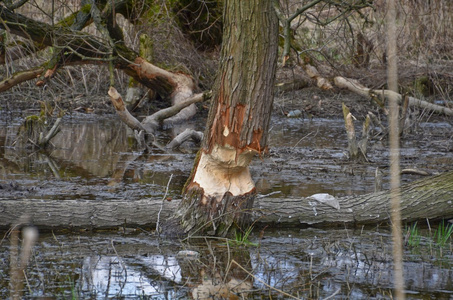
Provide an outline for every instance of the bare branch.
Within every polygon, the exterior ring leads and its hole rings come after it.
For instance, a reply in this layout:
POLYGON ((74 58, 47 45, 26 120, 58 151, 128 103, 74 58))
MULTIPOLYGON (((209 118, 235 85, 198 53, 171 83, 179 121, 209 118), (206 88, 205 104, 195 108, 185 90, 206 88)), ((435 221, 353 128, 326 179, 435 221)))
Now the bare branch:
POLYGON ((183 132, 177 135, 166 147, 168 149, 175 149, 177 148, 186 141, 190 139, 191 139, 198 143, 202 141, 203 137, 203 133, 199 131, 197 131, 193 129, 186 128, 183 132))
MULTIPOLYGON (((400 104, 402 100, 402 95, 393 91, 389 90, 375 90, 367 88, 362 85, 354 80, 338 76, 334 80, 336 86, 342 88, 346 88, 358 94, 370 99, 379 98, 382 100, 393 98, 397 100, 400 104)), ((408 97, 408 101, 409 105, 421 107, 435 112, 447 115, 453 115, 453 109, 438 105, 434 104, 412 97, 408 97)))
POLYGON ((60 128, 59 128, 62 118, 60 117, 58 118, 57 118, 51 129, 49 131, 45 137, 39 139, 38 142, 39 146, 41 147, 45 147, 49 142, 60 130, 60 128))
POLYGON ((12 1, 2 1, 5 2, 5 6, 9 9, 13 10, 19 8, 29 1, 30 0, 20 0, 15 3, 10 2, 12 1))
POLYGON ((168 108, 160 110, 152 115, 145 118, 142 123, 145 128, 153 128, 153 130, 159 127, 161 123, 164 119, 172 117, 178 113, 184 108, 194 103, 200 102, 210 98, 212 94, 211 91, 203 93, 197 94, 190 98, 184 101, 178 103, 168 108))
POLYGON ((120 94, 117 91, 114 87, 110 87, 108 93, 117 113, 122 121, 130 127, 131 129, 139 131, 146 131, 145 129, 139 121, 133 116, 132 116, 126 108, 120 94))
POLYGON ((0 82, 0 92, 6 91, 7 90, 23 82, 33 79, 37 78, 45 69, 45 68, 41 66, 33 69, 28 70, 16 73, 12 76, 0 82))

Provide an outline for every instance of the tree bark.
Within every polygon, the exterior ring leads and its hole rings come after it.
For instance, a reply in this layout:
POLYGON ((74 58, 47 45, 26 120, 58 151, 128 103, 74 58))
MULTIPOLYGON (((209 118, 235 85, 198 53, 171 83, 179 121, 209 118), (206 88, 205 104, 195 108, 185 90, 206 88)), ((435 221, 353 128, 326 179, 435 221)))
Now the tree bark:
POLYGON ((251 220, 247 212, 252 208, 256 193, 254 184, 249 171, 249 164, 254 155, 266 151, 268 129, 273 99, 273 94, 277 55, 278 20, 270 2, 261 0, 243 1, 225 1, 224 16, 224 31, 221 55, 221 63, 213 90, 213 96, 201 150, 195 162, 193 171, 183 192, 184 197, 175 215, 175 220, 180 223, 182 232, 223 236, 229 235, 237 227, 242 228, 251 220))
MULTIPOLYGON (((16 13, 0 5, 0 18, 5 21, 0 23, 0 28, 7 28, 12 33, 26 38, 30 38, 40 46, 55 46, 59 50, 53 58, 43 66, 27 71, 15 74, 11 77, 0 82, 0 93, 24 81, 40 77, 37 83, 43 85, 56 71, 59 67, 68 65, 79 64, 108 63, 112 61, 113 65, 144 85, 156 92, 163 98, 168 98, 173 106, 172 111, 167 110, 147 119, 141 124, 131 115, 123 104, 120 96, 116 92, 112 100, 115 107, 122 120, 133 129, 139 131, 145 129, 152 131, 162 124, 164 118, 172 117, 164 121, 169 124, 188 119, 197 113, 195 104, 186 105, 186 100, 192 99, 195 84, 193 78, 185 74, 167 71, 152 64, 127 47, 122 39, 122 33, 118 26, 113 28, 109 27, 112 16, 102 16, 93 2, 91 8, 91 14, 97 25, 104 34, 104 39, 110 41, 110 44, 94 36, 84 33, 79 30, 83 28, 84 24, 89 23, 88 15, 83 9, 76 15, 82 20, 78 23, 70 24, 66 22, 64 26, 52 26, 43 22, 36 21, 16 13), (109 30, 102 25, 105 18, 109 30)), ((116 2, 117 12, 125 10, 120 2, 116 2)), ((132 5, 131 1, 126 5, 132 5)))
MULTIPOLYGON (((375 99, 377 98, 380 99, 379 101, 392 98, 401 103, 403 98, 401 94, 398 93, 391 90, 375 90, 367 88, 362 85, 354 80, 338 76, 334 80, 336 86, 340 88, 345 88, 351 91, 368 98, 375 99)), ((434 104, 412 97, 408 97, 408 104, 412 106, 416 106, 425 109, 439 113, 447 115, 453 115, 453 110, 447 107, 442 106, 434 104)))
MULTIPOLYGON (((192 78, 185 74, 166 71, 150 63, 141 57, 134 51, 126 47, 124 43, 116 43, 114 49, 96 37, 67 27, 53 26, 43 22, 37 21, 16 13, 0 5, 0 18, 5 22, 0 22, 0 28, 7 29, 12 33, 25 38, 29 38, 39 45, 54 46, 66 50, 60 52, 65 54, 60 56, 60 61, 55 63, 55 67, 78 64, 93 64, 108 63, 110 58, 108 54, 113 50, 113 63, 116 68, 122 70, 139 82, 155 91, 164 98, 172 99, 172 104, 178 103, 192 95, 195 85, 192 78)), ((0 91, 4 91, 21 82, 35 78, 40 70, 46 71, 43 67, 35 68, 33 72, 29 71, 0 82, 0 91)), ((44 80, 51 76, 54 72, 49 72, 44 76, 44 80)))
POLYGON ((6 91, 14 86, 26 81, 37 78, 45 69, 44 67, 35 67, 37 68, 27 70, 25 71, 15 73, 14 75, 9 78, 7 78, 0 82, 0 92, 6 91))
MULTIPOLYGON (((181 202, 175 199, 170 202, 161 199, 115 200, 66 200, 24 199, 21 191, 17 200, 3 192, 0 196, 0 228, 6 229, 17 221, 21 216, 28 215, 32 224, 42 229, 115 229, 119 227, 134 227, 155 228, 159 211, 161 207, 160 220, 166 220, 170 218, 181 202)), ((276 198, 264 197, 255 201, 254 206, 250 209, 252 220, 262 224, 273 224, 273 226, 303 226, 307 225, 326 226, 343 225, 355 226, 369 224, 389 223, 390 219, 390 191, 384 191, 376 193, 333 199, 329 203, 315 196, 306 198, 276 198)), ((448 219, 453 215, 453 171, 426 178, 401 186, 401 217, 403 222, 448 219)))

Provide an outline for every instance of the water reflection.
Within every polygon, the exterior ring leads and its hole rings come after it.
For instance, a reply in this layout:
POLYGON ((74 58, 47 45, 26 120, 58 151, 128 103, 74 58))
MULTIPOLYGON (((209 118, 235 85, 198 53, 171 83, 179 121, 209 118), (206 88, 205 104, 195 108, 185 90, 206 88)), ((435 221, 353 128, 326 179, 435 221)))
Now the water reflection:
MULTIPOLYGON (((49 152, 28 152, 23 149, 12 147, 20 121, 5 123, 0 129, 0 160, 3 166, 0 180, 23 180, 20 184, 34 187, 44 180, 54 179, 82 185, 108 185, 113 187, 119 184, 126 185, 136 183, 165 186, 171 174, 174 174, 170 190, 175 194, 179 193, 191 169, 197 145, 189 145, 184 152, 167 153, 155 148, 151 154, 144 155, 134 152, 134 139, 128 128, 117 120, 115 115, 110 117, 78 115, 64 118, 61 132, 52 141, 54 148, 49 152)), ((270 157, 265 157, 254 162, 251 169, 254 177, 258 182, 258 190, 262 193, 278 191, 284 196, 306 196, 316 193, 324 192, 336 195, 367 192, 372 184, 372 177, 368 182, 362 178, 350 183, 344 182, 344 177, 338 177, 336 182, 331 175, 325 179, 319 178, 313 179, 312 174, 320 173, 314 166, 320 164, 327 166, 320 156, 329 159, 344 156, 340 147, 332 150, 319 148, 332 146, 332 142, 341 132, 341 127, 332 131, 332 124, 320 122, 297 124, 275 122, 271 135, 272 148, 270 157), (304 152, 288 160, 288 156, 279 155, 285 151, 284 144, 291 145, 296 138, 298 150, 304 152), (312 133, 311 139, 304 139, 306 132, 312 133), (262 168, 263 161, 269 168, 262 168), (299 160, 302 155, 304 161, 299 160)), ((159 138, 162 144, 166 144, 171 138, 169 132, 164 132, 159 138)), ((332 164, 324 173, 341 172, 332 164)), ((150 193, 160 194, 155 190, 150 193)), ((53 185, 51 181, 46 184, 53 185)))
MULTIPOLYGON (((76 235, 42 235, 34 251, 34 256, 26 271, 27 285, 23 292, 25 297, 48 297, 67 298, 70 294, 80 299, 120 298, 125 299, 151 298, 156 299, 186 299, 191 297, 195 299, 238 299, 289 298, 293 297, 317 299, 331 296, 350 299, 391 298, 393 283, 392 279, 391 238, 387 231, 374 228, 359 231, 307 229, 303 230, 267 231, 263 240, 253 235, 251 240, 260 246, 247 248, 230 245, 222 241, 204 240, 199 243, 169 244, 145 233, 141 233, 124 236, 112 233, 76 235), (200 255, 191 259, 178 255, 179 250, 197 251, 200 255)), ((421 299, 434 295, 438 298, 447 298, 453 296, 453 257, 450 252, 442 256, 414 255, 406 248, 404 266, 408 299, 421 299)), ((0 245, 0 279, 0 298, 5 299, 8 295, 8 262, 9 246, 5 239, 0 245)))
POLYGON ((82 281, 80 285, 82 295, 90 295, 96 298, 129 297, 134 296, 138 297, 142 296, 151 297, 155 299, 176 299, 187 292, 183 289, 179 291, 171 289, 171 283, 181 284, 181 269, 175 257, 166 257, 162 255, 152 255, 154 256, 143 258, 138 257, 130 264, 130 259, 124 258, 117 256, 91 256, 84 259, 82 267, 82 281), (149 269, 142 270, 139 266, 148 266, 149 269))
MULTIPOLYGON (((372 298, 391 298, 392 279, 391 242, 388 232, 376 230, 353 232, 342 230, 323 231, 307 229, 303 231, 267 231, 263 240, 251 240, 260 244, 260 248, 235 249, 222 242, 206 242, 202 245, 182 245, 201 253, 199 260, 189 261, 177 257, 181 244, 168 245, 145 233, 128 236, 106 233, 99 235, 42 235, 27 273, 26 296, 69 298, 75 293, 79 298, 137 298, 178 299, 216 294, 234 298, 241 295, 258 298, 285 297, 278 290, 298 297, 313 298, 338 297, 355 299, 372 298)), ((178 195, 192 167, 196 145, 190 145, 181 152, 169 153, 157 149, 146 155, 134 152, 134 142, 128 129, 112 117, 96 117, 65 118, 63 130, 53 142, 55 146, 51 152, 27 152, 12 147, 19 122, 15 120, 0 120, 0 183, 13 182, 23 187, 20 197, 34 199, 44 198, 59 199, 135 199, 163 195, 169 176, 174 175, 170 187, 170 195, 178 195), (26 193, 26 187, 40 187, 40 193, 26 193)), ((345 140, 343 135, 342 122, 317 120, 312 122, 279 120, 273 120, 270 155, 256 160, 251 168, 260 193, 280 192, 282 196, 300 197, 320 193, 339 195, 370 192, 374 187, 374 172, 376 164, 353 166, 344 159, 345 140)), ((411 294, 408 298, 416 299, 435 295, 441 298, 451 298, 453 257, 450 251, 440 258, 406 252, 405 272, 407 289, 411 294)), ((453 163, 453 153, 441 149, 451 149, 451 126, 435 127, 438 136, 444 137, 443 142, 433 143, 432 135, 419 141, 407 142, 402 161, 407 166, 426 166, 440 171, 450 168, 453 163), (425 145, 420 152, 419 145, 425 145)), ((8 298, 9 242, 5 239, 0 242, 0 299, 8 298)), ((383 145, 377 143, 372 146, 373 158, 380 166, 388 154, 383 145)), ((165 132, 157 138, 163 145, 171 139, 170 132, 165 132)))
MULTIPOLYGON (((164 152, 158 149, 149 155, 143 155, 135 151, 135 142, 132 134, 129 129, 113 116, 79 117, 65 117, 62 123, 62 130, 52 141, 53 146, 51 150, 30 152, 24 149, 13 147, 18 127, 18 122, 5 123, 0 132, 0 162, 2 167, 0 173, 0 180, 16 182, 22 186, 29 187, 40 186, 41 182, 48 180, 46 187, 50 187, 57 183, 51 180, 64 181, 70 186, 104 185, 121 188, 125 185, 131 185, 131 190, 135 189, 135 183, 145 184, 151 194, 158 194, 162 192, 160 187, 166 185, 171 173, 173 178, 170 190, 174 193, 179 193, 191 169, 194 155, 191 151, 187 154, 180 152, 175 154, 164 152)), ((164 145, 170 138, 169 132, 158 137, 158 141, 164 145)), ((45 198, 53 198, 50 194, 45 198)), ((196 145, 190 145, 193 149, 196 145)))
MULTIPOLYGON (((53 179, 64 181, 69 185, 84 186, 106 185, 114 188, 129 188, 133 192, 136 188, 135 184, 144 184, 151 194, 159 195, 173 173, 170 192, 178 195, 190 172, 198 145, 188 143, 180 151, 168 152, 155 148, 148 154, 136 153, 133 135, 129 129, 118 120, 116 116, 92 116, 80 114, 76 114, 63 118, 62 131, 52 142, 54 146, 50 152, 29 152, 12 146, 21 119, 2 118, 0 114, 0 181, 18 181, 19 185, 34 186, 47 179, 46 186, 53 186, 53 179)), ((345 150, 347 146, 342 120, 315 119, 311 120, 272 118, 270 134, 270 154, 252 161, 251 171, 259 193, 279 192, 284 197, 305 197, 318 193, 328 193, 335 196, 342 196, 367 193, 374 191, 374 179, 376 167, 384 171, 383 188, 388 188, 388 152, 384 141, 374 140, 370 146, 370 160, 368 164, 354 165, 347 160, 345 150)), ((453 162, 453 152, 447 150, 453 147, 451 136, 451 125, 444 122, 437 126, 420 126, 429 138, 403 141, 402 156, 402 168, 420 168, 428 171, 441 172, 449 169, 453 162)), ((160 132, 156 140, 164 146, 172 137, 172 130, 160 132)), ((404 175, 402 181, 411 181, 419 177, 404 175)), ((202 121, 195 122, 189 126, 202 126, 202 121)), ((46 198, 53 198, 50 193, 46 198)))

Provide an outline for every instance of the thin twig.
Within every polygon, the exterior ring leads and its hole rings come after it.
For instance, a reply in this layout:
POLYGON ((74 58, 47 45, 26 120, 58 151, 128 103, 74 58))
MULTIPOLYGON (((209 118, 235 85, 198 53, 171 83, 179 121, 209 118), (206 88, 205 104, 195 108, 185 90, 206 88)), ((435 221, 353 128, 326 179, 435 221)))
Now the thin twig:
POLYGON ((330 299, 337 295, 341 290, 341 288, 338 288, 333 294, 323 299, 325 300, 330 299))
POLYGON ((301 298, 298 298, 279 289, 273 287, 268 284, 259 278, 258 278, 251 273, 238 263, 234 260, 233 260, 230 262, 236 264, 239 268, 245 272, 250 276, 257 280, 263 284, 267 287, 283 295, 293 299, 297 299, 299 300, 301 298))
POLYGON ((159 237, 160 234, 159 229, 160 218, 160 215, 163 209, 163 205, 167 195, 168 194, 169 186, 173 176, 173 174, 171 174, 167 184, 165 193, 162 199, 160 210, 159 210, 156 223, 156 231, 159 237))
POLYGON ((261 195, 259 195, 255 198, 259 199, 263 199, 262 198, 268 197, 275 194, 279 194, 282 192, 280 191, 275 191, 267 194, 261 195))

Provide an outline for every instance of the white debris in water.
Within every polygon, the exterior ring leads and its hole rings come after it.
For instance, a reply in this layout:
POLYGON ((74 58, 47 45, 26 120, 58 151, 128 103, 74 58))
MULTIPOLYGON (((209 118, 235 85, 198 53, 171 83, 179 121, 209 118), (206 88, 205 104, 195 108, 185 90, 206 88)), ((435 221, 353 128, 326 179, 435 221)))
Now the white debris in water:
POLYGON ((292 110, 294 111, 290 111, 287 115, 288 118, 298 118, 302 116, 302 112, 299 110, 292 110))
POLYGON ((195 251, 189 250, 182 250, 177 253, 176 257, 180 259, 190 259, 188 260, 194 259, 198 259, 200 254, 198 254, 200 253, 195 251))

